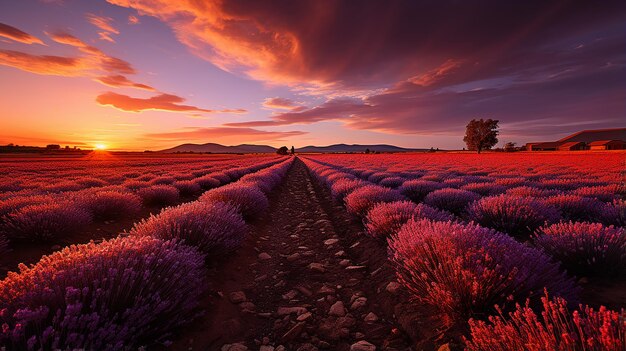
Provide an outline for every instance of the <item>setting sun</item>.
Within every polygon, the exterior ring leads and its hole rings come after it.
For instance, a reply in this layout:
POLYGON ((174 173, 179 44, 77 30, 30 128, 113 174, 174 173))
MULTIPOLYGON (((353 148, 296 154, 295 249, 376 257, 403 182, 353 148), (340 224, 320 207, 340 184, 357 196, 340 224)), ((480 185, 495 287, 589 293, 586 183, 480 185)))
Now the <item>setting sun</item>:
POLYGON ((107 145, 100 143, 99 144, 95 144, 94 146, 96 150, 105 150, 107 149, 107 145))

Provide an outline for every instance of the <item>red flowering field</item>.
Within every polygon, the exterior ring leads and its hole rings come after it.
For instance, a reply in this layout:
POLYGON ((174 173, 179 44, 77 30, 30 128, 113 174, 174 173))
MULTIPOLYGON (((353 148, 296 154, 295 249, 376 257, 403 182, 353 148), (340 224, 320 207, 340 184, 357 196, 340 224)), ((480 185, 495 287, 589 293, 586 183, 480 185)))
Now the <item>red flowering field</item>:
POLYGON ((626 185, 626 152, 514 153, 303 154, 296 156, 260 155, 169 155, 96 153, 88 157, 38 156, 1 158, 0 191, 0 349, 13 350, 390 350, 626 350, 626 185))

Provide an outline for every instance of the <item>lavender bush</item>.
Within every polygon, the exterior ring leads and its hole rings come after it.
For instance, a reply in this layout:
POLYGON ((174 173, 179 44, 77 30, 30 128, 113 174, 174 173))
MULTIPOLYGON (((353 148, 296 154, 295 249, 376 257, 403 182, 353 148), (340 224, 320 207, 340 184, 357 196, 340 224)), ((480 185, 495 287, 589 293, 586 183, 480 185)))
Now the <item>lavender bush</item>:
POLYGON ((192 180, 179 180, 172 184, 178 190, 180 195, 187 197, 199 195, 202 191, 201 185, 192 180))
POLYGON ((588 306, 580 306, 578 311, 568 312, 567 301, 558 297, 551 300, 546 296, 542 298, 543 311, 539 317, 528 304, 524 308, 518 305, 516 310, 508 315, 508 320, 504 320, 504 315, 500 309, 500 316, 489 317, 489 322, 474 320, 469 321, 471 336, 470 340, 465 340, 468 351, 575 351, 581 350, 590 351, 621 351, 626 349, 626 323, 624 323, 625 312, 612 311, 602 306, 597 311, 588 306))
POLYGON ((626 267, 626 231, 622 228, 617 228, 612 226, 606 227, 599 223, 579 223, 570 222, 554 224, 540 229, 534 243, 560 262, 570 272, 585 276, 619 276, 625 279, 626 267))
POLYGON ((564 219, 572 221, 585 221, 596 222, 601 220, 603 216, 604 203, 594 198, 584 197, 574 195, 570 195, 560 194, 562 195, 551 196, 544 200, 548 204, 557 207, 560 211, 564 219))
POLYGON ((229 253, 239 247, 245 238, 247 231, 247 227, 241 215, 234 206, 221 202, 206 202, 197 201, 171 208, 166 208, 159 214, 137 223, 130 232, 131 235, 152 236, 166 240, 173 239, 183 240, 185 244, 194 246, 207 255, 209 259, 229 253))
POLYGON ((354 190, 359 188, 366 184, 364 181, 357 179, 343 178, 337 180, 331 187, 331 193, 333 198, 338 201, 342 201, 346 196, 354 190))
POLYGON ((83 228, 92 222, 92 217, 88 211, 68 203, 55 203, 49 202, 45 203, 25 206, 19 210, 6 216, 5 220, 0 227, 0 231, 10 238, 15 239, 31 241, 46 241, 58 239, 67 234, 73 233, 83 228))
POLYGON ((0 284, 0 343, 12 350, 34 350, 69 349, 110 350, 135 349, 139 346, 161 341, 176 327, 192 319, 200 297, 205 287, 204 257, 193 248, 150 237, 125 237, 107 241, 97 244, 93 243, 68 247, 49 256, 45 256, 36 264, 30 267, 20 265, 20 273, 10 273, 0 284))
POLYGON ((162 207, 174 204, 179 201, 180 196, 178 189, 170 185, 154 185, 147 188, 138 189, 137 194, 142 198, 144 205, 149 206, 162 207))
POLYGON ((404 200, 404 197, 397 191, 378 185, 365 185, 355 190, 348 195, 344 199, 348 212, 359 216, 364 217, 370 209, 379 203, 399 201, 404 200))
POLYGON ((494 305, 510 306, 513 302, 541 295, 545 287, 555 295, 568 297, 574 302, 578 291, 573 280, 560 271, 558 264, 552 262, 548 256, 539 250, 521 244, 504 234, 472 224, 464 224, 449 222, 435 222, 428 220, 410 220, 389 242, 391 258, 395 264, 399 281, 406 286, 417 300, 437 307, 441 312, 454 319, 465 319, 475 314, 492 311, 494 305))
POLYGON ((402 194, 417 203, 422 201, 428 194, 436 190, 442 189, 446 186, 441 183, 433 181, 419 179, 417 180, 409 180, 404 182, 398 189, 402 194))
POLYGON ((206 190, 218 187, 221 185, 220 181, 213 177, 209 175, 205 175, 194 179, 193 181, 201 187, 202 189, 206 190))
POLYGON ((560 219, 559 212, 553 207, 533 198, 513 196, 506 194, 497 196, 482 198, 469 206, 467 210, 467 217, 481 225, 504 232, 521 239, 527 239, 535 230, 543 225, 555 222, 560 219))
POLYGON ((415 209, 413 216, 416 220, 423 219, 428 219, 434 221, 441 221, 443 222, 456 221, 457 217, 452 214, 452 213, 434 208, 425 204, 418 204, 415 209))
POLYGON ((199 200, 205 202, 223 202, 237 207, 245 219, 249 220, 259 218, 261 214, 265 212, 269 207, 269 203, 267 198, 263 192, 253 185, 242 183, 234 183, 211 190, 203 194, 199 200))
POLYGON ((479 199, 481 196, 473 192, 459 189, 447 188, 444 189, 436 190, 426 196, 424 200, 424 203, 437 208, 451 212, 457 215, 461 214, 470 203, 479 199))
POLYGON ((409 201, 394 201, 396 202, 384 203, 380 203, 374 206, 367 214, 364 220, 365 224, 366 232, 371 236, 378 239, 385 239, 396 233, 407 221, 413 217, 417 205, 409 201))
POLYGON ((101 220, 106 220, 117 219, 136 215, 141 211, 142 205, 141 198, 135 194, 112 191, 99 191, 95 188, 94 191, 89 191, 78 196, 75 200, 76 205, 90 212, 94 218, 101 220))

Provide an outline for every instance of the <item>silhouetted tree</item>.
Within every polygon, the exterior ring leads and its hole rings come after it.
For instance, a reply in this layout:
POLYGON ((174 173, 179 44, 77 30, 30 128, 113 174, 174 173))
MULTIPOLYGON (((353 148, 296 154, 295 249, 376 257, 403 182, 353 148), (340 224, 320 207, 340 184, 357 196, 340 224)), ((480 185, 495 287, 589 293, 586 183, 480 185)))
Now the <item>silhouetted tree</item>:
POLYGON ((291 146, 291 154, 294 155, 295 154, 295 150, 294 146, 291 146))
POLYGON ((469 150, 476 150, 479 154, 482 150, 489 149, 498 143, 497 134, 498 136, 498 125, 499 121, 490 119, 485 120, 481 119, 479 120, 473 119, 466 125, 466 133, 463 140, 467 145, 469 150))
POLYGON ((286 146, 283 146, 279 148, 276 152, 277 154, 282 155, 288 155, 289 150, 288 149, 286 146))
POLYGON ((365 154, 369 154, 370 153, 370 149, 368 148, 366 148, 365 153, 365 154))

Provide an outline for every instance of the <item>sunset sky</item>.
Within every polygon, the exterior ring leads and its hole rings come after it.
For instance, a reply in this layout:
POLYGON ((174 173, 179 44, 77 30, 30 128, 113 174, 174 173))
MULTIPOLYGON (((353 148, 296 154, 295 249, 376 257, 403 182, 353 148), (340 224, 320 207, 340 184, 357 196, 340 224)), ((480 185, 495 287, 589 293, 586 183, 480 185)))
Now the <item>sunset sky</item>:
POLYGON ((408 147, 461 148, 465 124, 472 118, 491 118, 501 120, 501 143, 552 140, 582 129, 626 127, 626 1, 501 1, 335 1, 327 0, 238 1, 222 0, 0 0, 0 144, 41 145, 57 143, 89 148, 101 143, 112 149, 138 150, 168 148, 185 142, 233 144, 248 143, 297 146, 343 143, 385 143, 408 147))

